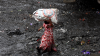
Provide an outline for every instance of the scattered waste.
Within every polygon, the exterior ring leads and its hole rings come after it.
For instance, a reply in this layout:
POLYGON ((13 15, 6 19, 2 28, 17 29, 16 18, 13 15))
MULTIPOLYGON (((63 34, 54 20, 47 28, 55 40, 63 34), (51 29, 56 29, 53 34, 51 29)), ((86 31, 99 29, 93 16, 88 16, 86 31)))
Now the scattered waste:
POLYGON ((28 27, 27 26, 27 28, 28 28, 28 27))
POLYGON ((85 21, 84 17, 82 21, 85 21))
POLYGON ((81 45, 83 45, 85 42, 86 41, 81 41, 81 45))
POLYGON ((83 52, 83 54, 89 54, 90 56, 90 52, 86 51, 88 52, 83 52))
POLYGON ((33 23, 30 23, 30 25, 33 25, 33 23))
POLYGON ((69 43, 69 41, 66 42, 69 43))
POLYGON ((82 18, 79 18, 80 22, 81 20, 84 21, 85 21, 85 18, 81 19, 82 18))
POLYGON ((75 41, 79 41, 79 37, 77 37, 76 36, 75 41))
POLYGON ((83 50, 82 53, 85 54, 89 54, 90 56, 90 52, 85 50, 83 50))
POLYGON ((10 36, 15 35, 19 35, 24 34, 18 29, 16 29, 15 32, 10 32, 6 35, 10 36))

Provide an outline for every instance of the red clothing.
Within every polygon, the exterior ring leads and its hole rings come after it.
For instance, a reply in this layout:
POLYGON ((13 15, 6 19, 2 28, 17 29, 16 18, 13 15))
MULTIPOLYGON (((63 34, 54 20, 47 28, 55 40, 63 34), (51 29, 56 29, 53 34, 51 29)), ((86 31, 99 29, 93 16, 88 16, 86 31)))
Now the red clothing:
POLYGON ((51 49, 56 50, 54 41, 53 36, 53 32, 52 28, 47 28, 47 26, 51 26, 51 24, 45 24, 44 22, 43 26, 45 29, 44 35, 42 36, 41 41, 40 47, 42 50, 46 50, 47 48, 47 51, 51 51, 51 49))

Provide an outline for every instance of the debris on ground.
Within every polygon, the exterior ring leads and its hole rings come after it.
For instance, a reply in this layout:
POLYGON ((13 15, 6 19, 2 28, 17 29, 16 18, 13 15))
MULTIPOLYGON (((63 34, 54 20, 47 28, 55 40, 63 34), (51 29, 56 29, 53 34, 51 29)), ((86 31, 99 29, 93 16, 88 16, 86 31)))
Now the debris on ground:
POLYGON ((14 32, 10 32, 6 35, 10 36, 17 35, 22 35, 23 33, 18 29, 17 28, 14 32))

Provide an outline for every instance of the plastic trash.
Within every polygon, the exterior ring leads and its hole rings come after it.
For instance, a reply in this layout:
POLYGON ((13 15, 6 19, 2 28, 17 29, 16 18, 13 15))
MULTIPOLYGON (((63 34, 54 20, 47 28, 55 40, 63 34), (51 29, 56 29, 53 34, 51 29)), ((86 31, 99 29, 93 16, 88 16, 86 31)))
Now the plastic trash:
POLYGON ((86 42, 83 41, 81 41, 81 45, 82 45, 86 42))
POLYGON ((33 25, 33 23, 30 23, 30 25, 33 25))
POLYGON ((82 53, 85 54, 89 54, 90 56, 90 52, 85 50, 83 50, 82 53))
POLYGON ((87 52, 83 52, 83 54, 89 54, 90 56, 90 52, 88 50, 87 52))

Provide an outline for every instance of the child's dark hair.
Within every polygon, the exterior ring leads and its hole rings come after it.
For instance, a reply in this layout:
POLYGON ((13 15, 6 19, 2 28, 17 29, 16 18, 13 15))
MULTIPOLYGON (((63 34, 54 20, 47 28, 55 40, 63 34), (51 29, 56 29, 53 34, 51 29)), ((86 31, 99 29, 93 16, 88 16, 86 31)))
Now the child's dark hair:
POLYGON ((48 21, 44 21, 45 24, 49 24, 49 22, 48 21))

